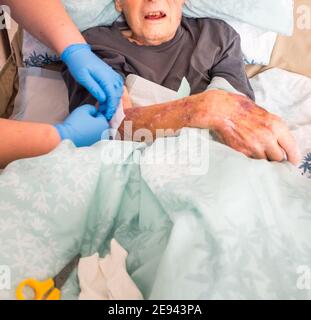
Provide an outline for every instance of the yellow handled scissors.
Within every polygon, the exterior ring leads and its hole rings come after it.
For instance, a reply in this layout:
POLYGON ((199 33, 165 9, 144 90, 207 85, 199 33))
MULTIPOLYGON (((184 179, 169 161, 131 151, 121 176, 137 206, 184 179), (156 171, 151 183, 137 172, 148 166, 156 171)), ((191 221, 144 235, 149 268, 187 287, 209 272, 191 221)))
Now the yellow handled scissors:
POLYGON ((27 279, 19 284, 16 290, 16 296, 18 300, 26 300, 26 297, 24 295, 24 289, 27 287, 33 290, 34 294, 34 300, 60 300, 61 296, 61 289, 68 279, 70 275, 73 271, 77 265, 81 256, 79 254, 68 264, 59 272, 57 276, 44 281, 40 281, 33 279, 27 279))

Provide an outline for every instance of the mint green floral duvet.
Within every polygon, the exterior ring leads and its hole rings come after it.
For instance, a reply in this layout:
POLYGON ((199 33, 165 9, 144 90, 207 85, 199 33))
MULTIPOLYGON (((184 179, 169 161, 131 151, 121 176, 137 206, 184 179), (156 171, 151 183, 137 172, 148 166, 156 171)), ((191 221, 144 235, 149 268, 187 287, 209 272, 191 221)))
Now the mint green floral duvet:
MULTIPOLYGON (((249 159, 225 146, 210 140, 205 131, 184 129, 179 138, 159 139, 152 147, 130 142, 101 142, 90 148, 76 149, 68 142, 63 143, 49 155, 33 159, 18 161, 10 165, 0 176, 0 265, 9 267, 11 272, 11 289, 0 290, 0 298, 14 300, 16 283, 27 277, 42 279, 53 276, 76 254, 90 255, 97 251, 103 256, 108 252, 110 240, 114 238, 129 252, 126 268, 146 299, 284 299, 311 298, 306 276, 301 271, 311 267, 311 181, 301 175, 295 167, 285 163, 279 164, 249 159)), ((75 273, 64 287, 63 299, 77 298, 79 287, 75 273)))

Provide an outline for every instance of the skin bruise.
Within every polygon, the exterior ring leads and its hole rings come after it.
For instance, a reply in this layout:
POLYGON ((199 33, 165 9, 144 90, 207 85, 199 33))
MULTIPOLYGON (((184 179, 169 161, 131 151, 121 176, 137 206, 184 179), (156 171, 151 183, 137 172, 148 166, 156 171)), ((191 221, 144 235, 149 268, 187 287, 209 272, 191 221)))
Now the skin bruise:
POLYGON ((238 99, 239 104, 241 108, 247 111, 249 111, 251 108, 252 110, 253 104, 251 101, 243 99, 238 99))

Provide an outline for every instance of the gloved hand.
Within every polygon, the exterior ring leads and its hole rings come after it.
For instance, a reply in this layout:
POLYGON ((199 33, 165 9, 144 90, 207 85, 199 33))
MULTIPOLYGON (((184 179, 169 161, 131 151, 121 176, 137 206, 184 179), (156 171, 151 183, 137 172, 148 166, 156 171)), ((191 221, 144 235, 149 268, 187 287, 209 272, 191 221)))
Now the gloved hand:
POLYGON ((86 44, 74 44, 66 48, 61 55, 62 61, 67 65, 70 72, 77 82, 86 88, 98 101, 100 106, 99 110, 103 113, 108 121, 111 120, 116 111, 123 93, 123 78, 104 62, 93 53, 90 46, 86 44))
POLYGON ((68 139, 72 141, 77 147, 81 147, 90 146, 97 142, 101 140, 103 133, 109 128, 109 124, 103 114, 97 110, 94 106, 90 105, 85 105, 76 109, 65 119, 63 123, 54 125, 56 128, 62 140, 68 139))

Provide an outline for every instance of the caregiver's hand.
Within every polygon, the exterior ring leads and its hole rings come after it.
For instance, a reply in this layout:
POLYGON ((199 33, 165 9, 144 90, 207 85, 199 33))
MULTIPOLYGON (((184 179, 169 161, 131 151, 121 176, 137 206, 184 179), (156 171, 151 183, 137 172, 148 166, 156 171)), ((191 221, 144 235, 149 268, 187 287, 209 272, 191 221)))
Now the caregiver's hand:
POLYGON ((109 128, 109 124, 103 114, 97 110, 94 106, 89 105, 85 105, 76 109, 67 117, 63 123, 55 125, 56 128, 62 140, 68 139, 74 142, 74 144, 78 147, 90 146, 97 142, 101 140, 103 132, 109 128))
POLYGON ((209 126, 217 135, 222 142, 236 150, 241 152, 249 157, 257 159, 267 159, 273 161, 280 161, 287 160, 294 164, 298 164, 300 160, 300 156, 298 148, 294 139, 285 123, 277 116, 256 105, 253 101, 246 97, 239 95, 228 93, 224 91, 217 90, 215 91, 210 91, 206 93, 207 103, 209 105, 208 112, 204 110, 204 106, 199 106, 197 121, 204 123, 204 117, 208 118, 209 126))
POLYGON ((104 115, 108 121, 110 121, 119 105, 123 92, 123 81, 122 77, 103 61, 93 53, 90 46, 86 44, 73 44, 66 48, 61 55, 62 61, 67 65, 70 72, 78 83, 85 87, 98 101, 100 106, 100 110, 104 115))

